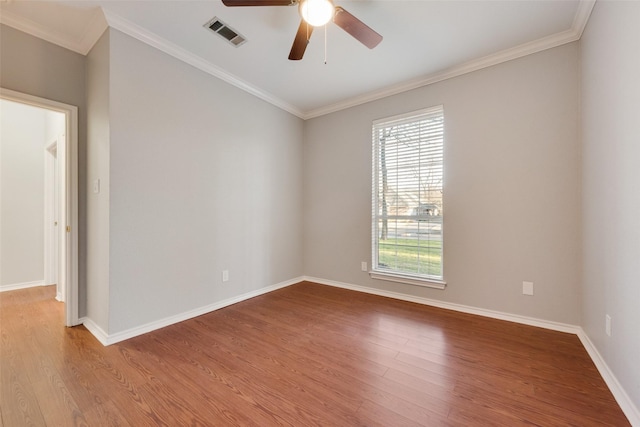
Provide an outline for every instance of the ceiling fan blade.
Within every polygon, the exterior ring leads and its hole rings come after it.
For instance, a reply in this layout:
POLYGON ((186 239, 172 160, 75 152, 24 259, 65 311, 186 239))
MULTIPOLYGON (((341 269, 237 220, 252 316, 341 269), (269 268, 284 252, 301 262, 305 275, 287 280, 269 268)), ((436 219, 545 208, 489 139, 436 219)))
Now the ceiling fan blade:
POLYGON ((372 49, 378 45, 382 41, 383 37, 364 23, 341 7, 337 5, 335 8, 334 23, 369 48, 372 49))
POLYGON ((297 2, 294 0, 222 0, 223 4, 228 7, 249 6, 289 6, 294 4, 297 2))
POLYGON ((288 59, 291 60, 300 60, 302 59, 310 38, 313 30, 313 26, 309 25, 303 20, 301 20, 300 24, 293 43, 288 59))

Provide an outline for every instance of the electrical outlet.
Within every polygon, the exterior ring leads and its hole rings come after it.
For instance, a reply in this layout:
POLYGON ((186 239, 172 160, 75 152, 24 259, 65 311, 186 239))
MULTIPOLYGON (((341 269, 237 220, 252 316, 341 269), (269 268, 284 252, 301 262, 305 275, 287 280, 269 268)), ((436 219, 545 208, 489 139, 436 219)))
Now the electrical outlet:
POLYGON ((227 270, 223 270, 222 273, 222 281, 224 282, 228 282, 229 280, 229 271, 227 270))
POLYGON ((611 334, 611 316, 607 314, 605 317, 605 331, 608 337, 609 336, 610 338, 611 334))
POLYGON ((534 295, 534 291, 533 282, 529 282, 525 281, 522 284, 522 293, 525 295, 533 296, 534 295))
POLYGON ((361 264, 361 270, 364 272, 368 271, 367 270, 367 263, 366 261, 362 261, 361 264))

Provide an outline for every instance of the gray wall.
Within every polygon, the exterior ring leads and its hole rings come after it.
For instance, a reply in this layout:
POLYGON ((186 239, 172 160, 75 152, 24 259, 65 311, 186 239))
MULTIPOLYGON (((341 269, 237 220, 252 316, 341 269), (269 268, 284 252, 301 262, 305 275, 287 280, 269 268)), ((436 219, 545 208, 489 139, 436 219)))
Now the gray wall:
POLYGON ((78 107, 79 123, 78 155, 79 161, 79 261, 79 314, 81 318, 86 313, 85 272, 86 259, 85 224, 86 213, 85 180, 86 169, 85 164, 86 121, 85 100, 85 57, 81 55, 29 35, 4 25, 0 25, 0 87, 73 105, 78 107))
POLYGON ((32 282, 42 282, 44 278, 44 171, 46 123, 47 114, 44 110, 0 99, 0 246, 1 250, 0 265, 0 286, 14 285, 32 282))
POLYGON ((640 407, 640 336, 638 329, 640 322, 640 271, 637 264, 640 259, 640 88, 638 81, 640 69, 640 2, 597 2, 581 41, 582 65, 582 126, 583 148, 583 230, 584 250, 582 326, 636 406, 640 407), (605 314, 612 316, 612 337, 605 335, 605 314))
POLYGON ((256 98, 249 94, 113 29, 110 33, 109 106, 110 159, 109 264, 109 333, 119 332, 297 277, 302 276, 302 120, 256 98), (230 281, 222 284, 221 273, 224 268, 230 271, 230 281))
POLYGON ((109 114, 109 92, 110 88, 109 75, 109 30, 107 30, 93 47, 87 56, 87 123, 88 129, 86 154, 87 168, 87 207, 86 236, 87 252, 86 265, 87 307, 86 316, 93 320, 104 332, 108 331, 109 306, 109 165, 110 155, 109 114), (99 179, 99 193, 93 193, 93 183, 99 179))
POLYGON ((306 275, 477 307, 572 324, 580 324, 580 191, 580 148, 578 122, 579 93, 578 46, 573 43, 445 81, 318 118, 306 121, 304 156, 304 269, 306 275), (445 249, 444 277, 448 284, 445 291, 370 279, 367 273, 360 271, 360 261, 371 262, 371 127, 373 120, 440 104, 445 106, 445 170, 444 221, 445 249), (534 281, 535 297, 522 296, 522 281, 534 281))

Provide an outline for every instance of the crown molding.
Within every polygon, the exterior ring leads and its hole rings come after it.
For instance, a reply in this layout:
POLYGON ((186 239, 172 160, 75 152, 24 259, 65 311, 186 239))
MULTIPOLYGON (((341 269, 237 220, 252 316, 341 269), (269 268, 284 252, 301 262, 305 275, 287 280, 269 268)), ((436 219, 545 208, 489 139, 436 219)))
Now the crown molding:
POLYGON ((583 33, 591 14, 597 0, 580 0, 578 7, 572 26, 572 30, 576 32, 578 36, 578 39, 580 39, 583 33))
POLYGON ((164 52, 198 69, 224 81, 304 120, 310 119, 342 110, 432 84, 505 62, 566 44, 580 39, 597 0, 580 0, 572 26, 569 30, 526 43, 444 70, 396 85, 391 86, 343 101, 315 109, 304 111, 218 67, 200 57, 121 17, 107 10, 99 9, 88 23, 85 31, 80 40, 74 40, 43 28, 34 22, 8 11, 3 10, 0 16, 1 23, 81 54, 86 55, 107 27, 111 27, 164 52))
POLYGON ((88 22, 82 37, 78 40, 43 27, 35 22, 8 10, 3 10, 0 14, 0 23, 62 47, 80 54, 86 55, 107 27, 106 22, 99 8, 88 22))
POLYGON ((14 28, 18 30, 52 43, 72 51, 83 54, 80 45, 77 41, 61 35, 42 27, 36 23, 10 11, 6 10, 2 10, 0 14, 0 23, 14 28))
POLYGON ((571 29, 513 47, 460 65, 413 80, 372 92, 337 103, 305 112, 303 119, 310 119, 342 110, 380 99, 432 84, 466 74, 475 71, 546 50, 579 40, 587 23, 596 0, 581 0, 578 7, 571 29))
POLYGON ((254 86, 230 73, 229 73, 198 56, 191 53, 179 46, 109 11, 104 10, 105 17, 109 26, 130 36, 194 67, 200 70, 218 78, 271 104, 298 117, 303 118, 303 112, 292 105, 287 103, 273 95, 254 86))
POLYGON ((82 54, 86 56, 108 27, 107 21, 103 12, 102 8, 99 8, 86 25, 85 30, 79 42, 82 54))

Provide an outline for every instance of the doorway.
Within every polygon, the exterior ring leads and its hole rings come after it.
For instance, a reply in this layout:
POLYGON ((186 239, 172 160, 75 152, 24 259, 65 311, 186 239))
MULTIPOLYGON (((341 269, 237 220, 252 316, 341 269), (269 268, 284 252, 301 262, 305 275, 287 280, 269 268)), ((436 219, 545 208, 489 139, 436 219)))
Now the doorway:
MULTIPOLYGON (((40 215, 40 227, 24 227, 20 230, 8 228, 7 216, 19 217, 14 210, 10 210, 12 200, 27 197, 27 192, 10 188, 6 191, 10 181, 4 178, 10 176, 8 172, 3 170, 2 210, 3 214, 1 235, 2 245, 2 263, 9 262, 6 256, 18 258, 17 250, 7 251, 7 247, 18 248, 26 242, 29 235, 37 233, 36 229, 40 231, 42 257, 38 259, 42 269, 39 280, 26 280, 23 287, 40 284, 44 285, 57 284, 56 299, 65 303, 65 325, 72 326, 79 324, 78 311, 78 156, 77 152, 78 140, 78 120, 77 107, 5 89, 0 88, 0 100, 5 106, 13 103, 20 107, 41 113, 44 121, 42 139, 39 149, 41 165, 41 210, 36 210, 40 215)), ((2 164, 9 170, 13 167, 3 155, 2 164)), ((19 132, 21 136, 33 129, 27 125, 19 132)), ((21 271, 23 278, 37 273, 22 274, 34 268, 21 271)), ((0 287, 7 287, 4 282, 12 280, 3 278, 0 287)), ((29 198, 35 200, 38 196, 29 198)))

